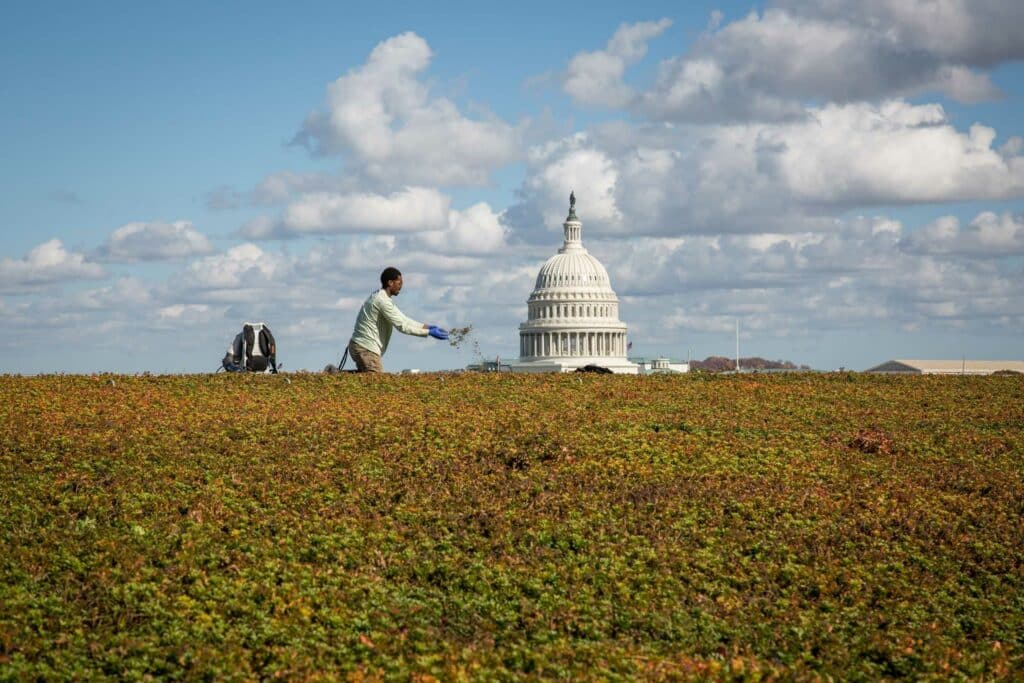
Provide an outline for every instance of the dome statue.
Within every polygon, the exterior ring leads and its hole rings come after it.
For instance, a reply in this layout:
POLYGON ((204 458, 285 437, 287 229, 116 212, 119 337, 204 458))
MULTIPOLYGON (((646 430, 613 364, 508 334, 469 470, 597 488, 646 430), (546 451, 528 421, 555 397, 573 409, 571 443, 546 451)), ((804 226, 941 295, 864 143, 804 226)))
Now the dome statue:
POLYGON ((581 240, 582 225, 575 213, 576 197, 571 193, 569 214, 564 224, 564 243, 557 253, 545 262, 538 273, 533 291, 528 300, 528 318, 519 326, 520 346, 519 360, 512 368, 520 372, 566 372, 588 365, 597 365, 621 374, 637 374, 639 366, 627 360, 627 325, 619 320, 619 302, 604 266, 583 247, 581 240))

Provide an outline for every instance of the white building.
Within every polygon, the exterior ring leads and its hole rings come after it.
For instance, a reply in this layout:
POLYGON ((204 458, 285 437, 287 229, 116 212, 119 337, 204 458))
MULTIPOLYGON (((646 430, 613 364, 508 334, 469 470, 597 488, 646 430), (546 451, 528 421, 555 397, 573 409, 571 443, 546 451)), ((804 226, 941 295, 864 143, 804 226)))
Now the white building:
POLYGON ((901 359, 888 361, 864 371, 874 373, 897 374, 932 374, 955 375, 986 375, 998 372, 1015 372, 1024 374, 1024 361, 983 361, 960 359, 962 360, 911 360, 901 359))
POLYGON ((575 197, 571 194, 569 214, 564 225, 564 245, 540 268, 534 289, 528 300, 528 319, 520 325, 520 352, 518 362, 513 364, 513 370, 520 372, 566 372, 588 365, 597 365, 622 374, 638 374, 638 365, 627 360, 627 325, 619 320, 618 299, 611 287, 607 271, 599 261, 587 252, 581 241, 581 223, 575 215, 575 197))
POLYGON ((638 361, 639 369, 640 374, 654 374, 665 373, 669 374, 678 373, 685 373, 689 372, 689 362, 676 362, 664 357, 658 357, 650 360, 642 359, 638 361))

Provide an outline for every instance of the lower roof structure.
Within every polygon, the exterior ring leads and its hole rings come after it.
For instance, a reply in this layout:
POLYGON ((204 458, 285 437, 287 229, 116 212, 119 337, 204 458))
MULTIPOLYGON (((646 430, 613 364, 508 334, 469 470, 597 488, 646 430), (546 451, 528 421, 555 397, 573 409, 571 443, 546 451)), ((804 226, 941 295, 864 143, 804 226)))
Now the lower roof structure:
POLYGON ((1024 361, 1013 360, 1009 361, 969 360, 965 359, 951 360, 915 360, 899 359, 886 362, 868 369, 865 372, 897 374, 954 374, 985 375, 1000 372, 1016 372, 1024 374, 1024 361))

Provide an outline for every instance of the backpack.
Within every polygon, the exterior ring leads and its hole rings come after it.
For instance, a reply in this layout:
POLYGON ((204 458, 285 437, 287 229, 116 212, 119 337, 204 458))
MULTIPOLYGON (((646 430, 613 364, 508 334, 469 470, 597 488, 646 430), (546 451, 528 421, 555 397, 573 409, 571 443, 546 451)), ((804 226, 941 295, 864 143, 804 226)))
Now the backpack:
POLYGON ((240 332, 229 346, 222 361, 222 368, 229 372, 244 372, 244 371, 277 373, 276 350, 276 342, 270 329, 264 322, 246 322, 240 332))

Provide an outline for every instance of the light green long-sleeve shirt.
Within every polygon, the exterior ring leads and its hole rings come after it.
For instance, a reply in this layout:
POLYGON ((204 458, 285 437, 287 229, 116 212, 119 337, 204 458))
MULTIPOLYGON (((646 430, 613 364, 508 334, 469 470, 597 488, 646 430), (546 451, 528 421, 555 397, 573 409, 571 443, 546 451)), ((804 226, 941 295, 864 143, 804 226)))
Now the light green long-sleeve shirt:
POLYGON ((389 343, 394 328, 405 334, 417 336, 428 336, 428 331, 423 324, 405 316, 394 303, 386 291, 382 288, 370 296, 362 306, 356 320, 352 340, 357 345, 367 350, 383 355, 389 343))

